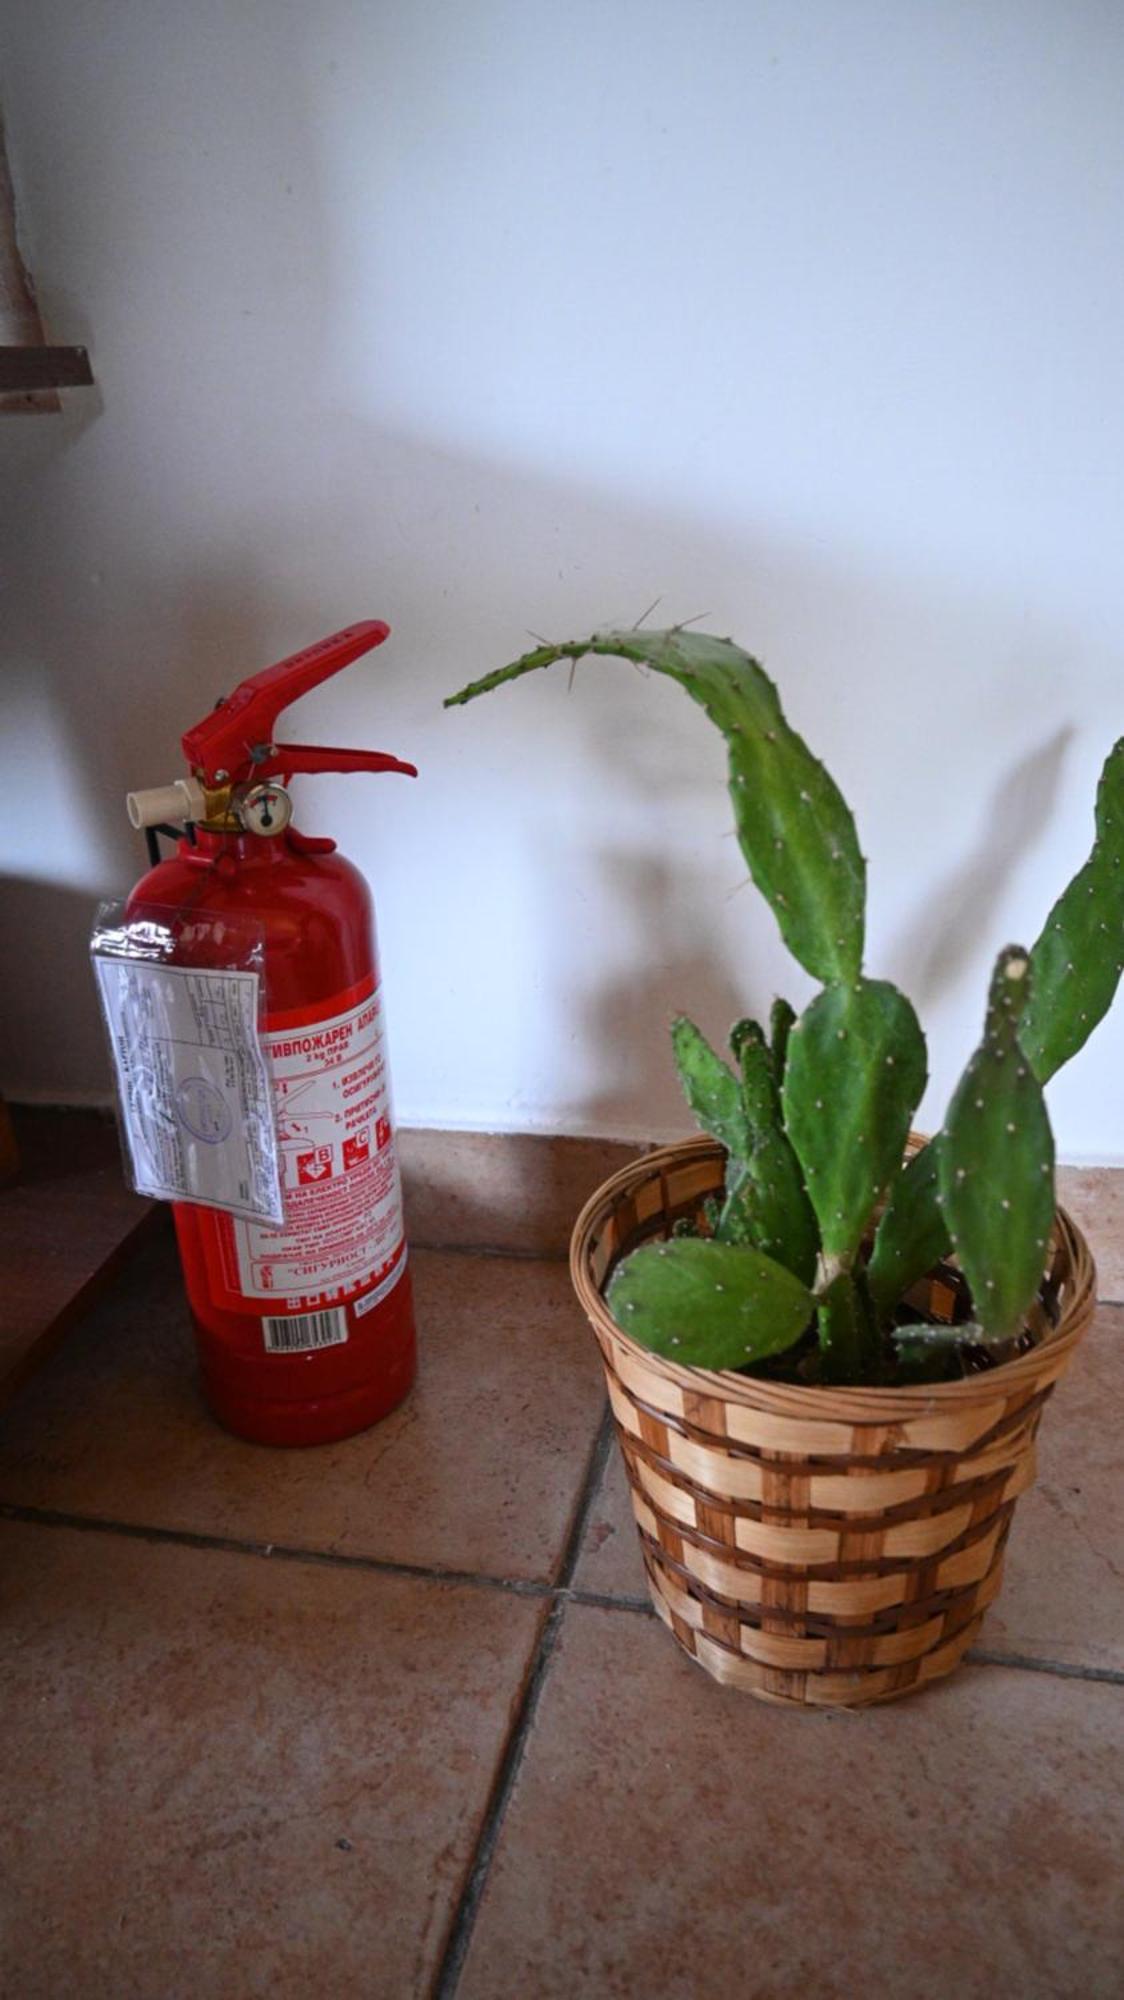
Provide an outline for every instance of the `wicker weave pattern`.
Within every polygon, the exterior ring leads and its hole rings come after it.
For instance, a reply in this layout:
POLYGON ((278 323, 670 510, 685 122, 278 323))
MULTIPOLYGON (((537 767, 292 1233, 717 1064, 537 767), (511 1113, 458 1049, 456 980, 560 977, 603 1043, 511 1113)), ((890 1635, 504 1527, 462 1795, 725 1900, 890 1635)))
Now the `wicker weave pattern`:
POLYGON ((617 1329, 603 1302, 602 1288, 616 1258, 650 1234, 662 1235, 722 1184, 722 1153, 710 1141, 697 1139, 646 1157, 614 1177, 588 1203, 575 1228, 570 1269, 600 1344, 654 1605, 686 1650, 716 1678, 776 1702, 854 1706, 893 1698, 951 1671, 975 1638, 984 1612, 1000 1587, 1004 1549, 1016 1499, 1033 1482, 1035 1438, 1043 1407, 1092 1317, 1096 1277, 1087 1247, 1069 1218, 1059 1210, 1040 1300, 1031 1317, 1042 1344, 995 1370, 949 1384, 904 1388, 810 1388, 685 1368, 648 1352, 617 1329))

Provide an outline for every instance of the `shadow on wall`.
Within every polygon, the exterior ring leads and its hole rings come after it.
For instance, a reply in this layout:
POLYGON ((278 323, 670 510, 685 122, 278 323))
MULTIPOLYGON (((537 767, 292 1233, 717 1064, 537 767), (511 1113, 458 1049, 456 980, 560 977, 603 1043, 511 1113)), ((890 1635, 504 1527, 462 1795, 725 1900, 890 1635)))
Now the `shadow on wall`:
MULTIPOLYGON (((386 615, 396 632, 375 673, 318 692, 290 736, 391 746, 418 759, 427 783, 386 812, 358 784, 331 790, 330 830, 377 879, 388 965, 408 967, 390 1001, 395 1072, 403 1114, 648 1131, 678 1110, 666 1041, 667 1016, 685 1006, 711 1035, 800 984, 755 893, 724 901, 743 871, 733 846, 720 852, 722 746, 678 692, 611 665, 569 703, 535 689, 444 718, 441 696, 518 651, 526 623, 561 636, 635 618, 661 593, 656 622, 694 616, 747 640, 777 672, 788 711, 852 799, 871 864, 871 963, 932 1005, 980 973, 1002 938, 987 935, 1054 797, 1063 739, 1036 744, 1026 704, 1028 641, 1058 682, 1081 647, 1051 611, 1046 578, 1007 596, 950 576, 896 573, 887 554, 788 531, 781 501, 747 464, 738 524, 708 519, 708 494, 684 463, 686 505, 655 506, 621 459, 566 481, 544 464, 484 455, 392 428, 395 321, 378 302, 396 284, 394 236, 380 237, 379 154, 361 221, 369 282, 358 289, 323 78, 338 27, 331 7, 289 32, 265 32, 262 9, 228 9, 222 35, 200 34, 193 9, 117 8, 75 33, 13 103, 13 137, 58 243, 73 245, 105 410, 80 431, 41 427, 21 439, 33 477, 3 498, 7 577, 3 642, 17 695, 49 711, 61 825, 36 824, 8 858, 0 1000, 11 1040, 0 1083, 79 1096, 106 1074, 85 943, 95 897, 78 880, 123 894, 144 865, 121 795, 180 773, 179 734, 244 675, 361 615, 386 615), (599 908, 581 937, 573 870, 552 904, 549 842, 578 841, 599 908), (525 1043, 537 1075, 519 1096, 524 1044, 485 1061, 538 1008, 525 1043), (975 801, 976 845, 951 875, 937 857, 963 851, 964 800, 975 801), (895 924, 883 915, 895 887, 912 900, 895 924), (568 1067, 558 1059, 563 1035, 583 1045, 568 1067), (493 1023, 504 978, 516 997, 493 1023), (620 803, 602 824, 598 788, 620 803), (83 33, 98 37, 91 75, 83 33)), ((563 437, 572 387, 529 344, 526 360, 563 437)), ((409 33, 394 56, 431 111, 457 49, 415 77, 409 33)), ((375 74, 393 10, 366 9, 357 48, 375 74)), ((426 188, 433 125, 423 117, 403 172, 426 188)), ((475 436, 519 437, 497 412, 464 411, 475 436)), ((21 732, 8 731, 14 784, 34 804, 21 732)), ((746 372, 743 418, 771 386, 746 372)), ((74 334, 75 302, 49 292, 47 302, 74 334)), ((1106 706, 1119 662, 1104 660, 1106 706)), ((581 300, 581 342, 597 340, 581 300)), ((813 470, 806 519, 818 518, 813 470)))
POLYGON ((1 1017, 3 1022, 1 1090, 14 1101, 43 1100, 61 1103, 110 1102, 111 1076, 89 957, 89 938, 100 898, 87 891, 10 877, 0 877, 0 937, 4 940, 1 1017))
MULTIPOLYGON (((911 996, 922 1009, 959 980, 984 937, 995 938, 995 918, 1008 880, 1051 815, 1056 800, 1063 759, 1074 732, 1067 725, 1019 761, 998 786, 983 819, 972 853, 938 884, 926 908, 905 931, 897 946, 897 956, 911 971, 911 996)), ((1034 938, 1012 941, 1032 945, 1034 938)), ((992 950, 1003 949, 997 937, 992 950)))
MULTIPOLYGON (((629 932, 629 965, 621 977, 593 980, 577 1002, 580 1030, 598 1066, 601 1080, 584 1111, 591 1130, 612 1133, 641 1127, 655 1140, 661 1133, 692 1129, 692 1121, 677 1085, 669 1032, 674 1016, 687 1012, 720 1049, 749 1002, 715 942, 716 885, 691 860, 605 851, 598 856, 597 866, 629 932)), ((764 1011, 772 995, 752 1003, 764 1011)))
MULTIPOLYGON (((0 969, 0 1090, 14 1102, 109 1103, 113 1076, 88 953, 91 932, 100 903, 123 898, 149 866, 143 838, 128 824, 124 803, 127 790, 176 777, 184 768, 177 737, 213 705, 212 684, 220 691, 235 678, 223 666, 232 657, 266 665, 264 620, 257 617, 257 600, 245 577, 228 598, 221 581, 194 600, 187 614, 171 619, 162 650, 169 681, 142 656, 140 670, 107 632, 100 698, 94 704, 66 669, 74 654, 50 644, 51 606, 44 606, 38 645, 44 656, 34 679, 46 689, 59 752, 56 792, 67 800, 73 815, 72 833, 91 856, 110 854, 113 860, 89 871, 105 885, 91 889, 16 875, 0 875, 0 935, 6 945, 0 969), (12 948, 19 938, 28 941, 24 953, 12 948)), ((11 633, 22 672, 35 657, 28 631, 11 633)), ((95 648, 86 639, 77 654, 87 668, 95 648)), ((168 840, 160 841, 163 856, 173 851, 168 840)))
MULTIPOLYGON (((505 807, 535 756, 557 770, 584 815, 601 789, 648 829, 647 852, 589 845, 589 827, 550 827, 552 838, 586 842, 584 866, 628 951, 613 957, 608 920, 582 956, 567 934, 573 906, 552 909, 536 940, 547 1009, 581 1038, 589 1084, 558 1116, 566 1130, 650 1133, 684 1121, 667 1050, 667 1020, 682 1008, 718 1039, 741 1012, 764 1012, 778 989, 800 1002, 801 982, 752 888, 729 911, 724 896, 746 873, 734 844, 716 845, 729 820, 721 743, 677 688, 612 662, 580 667, 575 694, 533 702, 520 690, 446 717, 441 697, 520 648, 524 616, 558 635, 635 618, 662 587, 658 620, 708 610, 707 625, 745 637, 777 671, 788 712, 843 784, 872 857, 872 919, 932 726, 932 694, 949 656, 979 663, 989 741, 972 776, 980 799, 1025 643, 1026 609, 880 576, 761 534, 726 537, 698 522, 621 504, 542 475, 456 457, 359 421, 295 414, 282 433, 266 425, 269 396, 238 444, 257 466, 252 514, 243 491, 228 533, 215 521, 202 554, 190 493, 170 461, 158 492, 129 493, 101 518, 102 562, 121 615, 87 622, 83 590, 22 592, 22 616, 8 630, 17 655, 49 693, 63 741, 74 837, 112 893, 124 894, 145 863, 121 806, 127 787, 163 782, 181 769, 178 736, 242 676, 359 615, 387 615, 396 633, 372 674, 325 686, 285 729, 290 738, 390 745, 416 757, 430 783, 382 820, 359 785, 332 792, 331 831, 368 868, 375 823, 384 936, 393 965, 410 965, 399 1020, 422 993, 434 1015, 452 978, 481 1014, 495 966, 477 966, 468 842, 505 807), (855 687, 896 756, 892 767, 857 729, 855 687), (310 511, 304 474, 312 460, 332 469, 310 511)), ((7 954, 0 1001, 14 1026, 0 1087, 81 1098, 107 1074, 85 946, 96 896, 17 878, 7 887, 3 936, 37 939, 33 974, 7 954)), ((1003 940, 984 937, 1016 863, 1049 817, 1066 731, 1022 757, 994 794, 974 853, 927 901, 925 920, 871 953, 872 969, 897 975, 923 1005, 954 987, 973 948, 987 954, 1003 940)), ((393 1032, 402 1116, 496 1122, 463 1109, 463 1054, 436 1018, 393 1032)), ((937 794, 910 829, 921 880, 963 815, 963 794, 937 794)), ((44 508, 37 535, 48 552, 89 525, 58 516, 87 505, 76 477, 62 507, 44 508)), ((515 1097, 511 1122, 542 1126, 542 1109, 515 1097)), ((1060 665, 1068 648, 1039 629, 1040 645, 1060 665)), ((540 1074, 549 1074, 552 1027, 543 1027, 540 1074)), ((486 894, 497 903, 508 885, 494 872, 486 894)))

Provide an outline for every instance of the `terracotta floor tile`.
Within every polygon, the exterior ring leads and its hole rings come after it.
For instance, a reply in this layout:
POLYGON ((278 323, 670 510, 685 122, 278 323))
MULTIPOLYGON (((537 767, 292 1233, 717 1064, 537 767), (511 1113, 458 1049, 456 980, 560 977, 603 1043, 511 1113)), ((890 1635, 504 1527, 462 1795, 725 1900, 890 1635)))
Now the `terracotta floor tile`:
POLYGON ((548 1579, 561 1549, 605 1397, 599 1360, 561 1263, 415 1252, 414 1269, 422 1360, 419 1384, 404 1406, 372 1431, 339 1445, 287 1452, 244 1444, 220 1430, 203 1407, 195 1385, 193 1346, 171 1241, 165 1240, 140 1254, 117 1290, 80 1326, 0 1421, 0 1500, 111 1519, 531 1579, 548 1579))
POLYGON ((648 1590, 622 1456, 615 1437, 587 1522, 573 1584, 579 1588, 620 1598, 648 1600, 648 1590))
POLYGON ((1124 1429, 1124 1307, 1101 1307, 1086 1339, 1043 1414, 1038 1446, 1038 1480, 1017 1505, 1000 1597, 989 1612, 981 1634, 982 1647, 1069 1663, 1124 1670, 1124 1483, 1121 1479, 1121 1436, 1124 1429))
MULTIPOLYGON (((1044 1413, 1038 1444, 1039 1473, 1035 1487, 1018 1501, 1001 1595, 986 1617, 980 1640, 983 1650, 1124 1672, 1124 1489, 1119 1475, 1121 1431, 1124 1427, 1124 1308, 1101 1306, 1091 1331, 1044 1413)), ((615 1442, 590 1514, 574 1581, 578 1587, 618 1597, 646 1597, 646 1584, 621 1456, 615 1442)))
POLYGON ((1099 1298, 1112 1301, 1124 1301, 1124 1168, 1085 1168, 1061 1166, 1058 1170, 1058 1197, 1085 1233, 1097 1265, 1099 1298))
POLYGON ((1124 1688, 981 1666, 912 1701, 860 1715, 792 1715, 718 1687, 680 1653, 664 1629, 638 1614, 570 1606, 496 1854, 457 2000, 571 2000, 585 1994, 617 2000, 744 2000, 851 2000, 868 1992, 897 2000, 1105 2000, 1118 1994, 1123 1920, 1117 1861, 1124 1828, 1112 1759, 1124 1722, 1124 1688))
POLYGON ((11 1523, 1 1530, 4 1780, 0 1802, 0 1900, 5 1992, 15 1996, 79 1995, 81 2000, 242 2000, 242 1996, 385 1995, 390 2000, 426 1992, 471 1853, 541 1612, 510 1594, 11 1523))
POLYGON ((565 1256, 574 1222, 590 1193, 644 1149, 626 1141, 532 1134, 465 1132, 404 1128, 397 1134, 411 1242, 441 1246, 460 1245, 565 1256))

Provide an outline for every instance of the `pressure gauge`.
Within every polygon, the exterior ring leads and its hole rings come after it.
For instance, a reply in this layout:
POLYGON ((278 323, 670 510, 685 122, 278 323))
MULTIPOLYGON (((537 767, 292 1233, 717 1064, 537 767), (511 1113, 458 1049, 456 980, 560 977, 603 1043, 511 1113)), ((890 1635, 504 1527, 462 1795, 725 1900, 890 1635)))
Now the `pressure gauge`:
POLYGON ((238 800, 237 809, 244 828, 249 832, 266 837, 278 835, 286 829, 292 817, 292 804, 286 789, 274 783, 268 782, 251 787, 238 800))

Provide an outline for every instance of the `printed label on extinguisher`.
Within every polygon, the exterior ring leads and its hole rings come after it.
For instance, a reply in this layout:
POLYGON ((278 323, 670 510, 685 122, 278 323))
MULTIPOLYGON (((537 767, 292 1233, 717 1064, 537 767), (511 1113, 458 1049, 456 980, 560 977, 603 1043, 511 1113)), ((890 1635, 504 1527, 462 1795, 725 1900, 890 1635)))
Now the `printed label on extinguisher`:
POLYGON ((376 1283, 384 1296, 405 1268, 405 1249, 400 1182, 390 1118, 389 1083, 384 1051, 381 994, 375 990, 344 1012, 308 1024, 265 1033, 262 1038, 271 1074, 282 1175, 284 1219, 280 1227, 268 1227, 240 1218, 232 1223, 237 1288, 243 1296, 294 1308, 345 1300, 376 1283))

